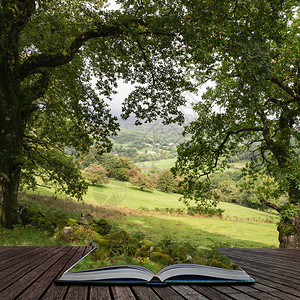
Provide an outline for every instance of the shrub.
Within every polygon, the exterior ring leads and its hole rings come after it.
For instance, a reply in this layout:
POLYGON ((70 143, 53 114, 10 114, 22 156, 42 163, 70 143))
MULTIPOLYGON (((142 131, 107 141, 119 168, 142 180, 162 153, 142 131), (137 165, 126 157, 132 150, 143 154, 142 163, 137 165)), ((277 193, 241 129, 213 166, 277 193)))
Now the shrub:
POLYGON ((103 166, 99 164, 94 163, 89 166, 82 171, 83 176, 94 185, 96 184, 100 185, 101 184, 105 184, 109 183, 109 179, 107 176, 107 172, 103 166))
POLYGON ((131 178, 130 181, 133 185, 138 186, 142 191, 145 190, 153 190, 154 188, 154 184, 148 176, 142 173, 139 173, 138 175, 131 178))
POLYGON ((222 217, 224 210, 223 210, 219 208, 209 207, 191 206, 192 207, 188 207, 187 212, 190 215, 201 214, 199 215, 215 216, 222 217))
POLYGON ((157 181, 157 189, 162 191, 165 192, 173 192, 175 189, 175 179, 173 175, 170 170, 163 170, 159 175, 157 181))

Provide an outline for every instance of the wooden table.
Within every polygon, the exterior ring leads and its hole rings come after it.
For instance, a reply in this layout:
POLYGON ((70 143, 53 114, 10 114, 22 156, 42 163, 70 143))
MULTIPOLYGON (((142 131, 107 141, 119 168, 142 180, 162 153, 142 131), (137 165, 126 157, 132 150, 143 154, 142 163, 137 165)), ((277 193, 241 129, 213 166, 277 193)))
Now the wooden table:
POLYGON ((164 287, 131 286, 55 285, 54 280, 86 253, 91 248, 83 247, 19 247, 0 247, 0 299, 6 300, 15 299, 64 299, 68 300, 83 299, 118 299, 122 300, 133 299, 166 300, 189 299, 212 299, 216 300, 223 299, 282 299, 287 300, 300 299, 300 249, 221 249, 222 252, 235 262, 257 281, 254 285, 212 285, 208 286, 194 285, 175 285, 164 287))

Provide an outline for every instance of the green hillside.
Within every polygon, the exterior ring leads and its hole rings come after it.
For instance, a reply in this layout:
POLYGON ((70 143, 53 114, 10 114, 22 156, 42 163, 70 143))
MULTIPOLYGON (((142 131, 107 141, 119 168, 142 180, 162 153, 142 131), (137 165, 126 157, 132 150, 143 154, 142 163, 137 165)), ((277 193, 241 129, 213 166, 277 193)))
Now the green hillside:
MULTIPOLYGON (((166 193, 155 190, 151 191, 141 191, 127 182, 122 182, 114 180, 107 185, 103 186, 90 186, 88 192, 83 198, 86 203, 102 206, 115 206, 134 209, 146 208, 150 210, 155 210, 156 207, 162 209, 165 208, 185 208, 185 205, 179 201, 180 195, 172 193, 166 193)), ((249 219, 249 215, 252 218, 259 218, 263 219, 268 218, 273 219, 274 216, 277 220, 277 216, 273 214, 245 207, 230 203, 220 202, 219 207, 225 210, 224 215, 233 218, 249 219)), ((53 195, 53 192, 45 188, 40 188, 34 192, 28 191, 30 193, 37 193, 49 196, 53 195)))

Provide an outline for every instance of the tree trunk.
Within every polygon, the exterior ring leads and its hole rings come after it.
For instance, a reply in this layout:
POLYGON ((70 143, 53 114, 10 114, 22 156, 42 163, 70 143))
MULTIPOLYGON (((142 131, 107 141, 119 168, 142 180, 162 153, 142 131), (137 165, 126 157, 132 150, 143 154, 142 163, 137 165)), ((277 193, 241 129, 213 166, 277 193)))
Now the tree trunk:
POLYGON ((19 83, 17 79, 12 80, 12 76, 0 71, 0 152, 0 214, 2 226, 9 228, 16 224, 20 223, 20 219, 17 210, 17 198, 22 162, 22 145, 23 127, 21 119, 21 107, 19 89, 19 83))
MULTIPOLYGON (((279 236, 280 248, 300 248, 300 213, 299 211, 298 216, 289 218, 284 221, 284 225, 279 232, 279 236)), ((300 209, 300 205, 298 205, 299 210, 300 209)))

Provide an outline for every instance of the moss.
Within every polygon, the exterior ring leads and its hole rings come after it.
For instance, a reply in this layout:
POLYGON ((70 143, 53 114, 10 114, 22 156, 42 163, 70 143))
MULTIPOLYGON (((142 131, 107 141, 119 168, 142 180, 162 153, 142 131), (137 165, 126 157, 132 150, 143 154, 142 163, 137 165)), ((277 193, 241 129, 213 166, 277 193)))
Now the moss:
POLYGON ((105 239, 99 239, 101 240, 97 240, 99 247, 97 250, 93 252, 93 257, 94 255, 95 259, 103 259, 109 256, 111 251, 110 250, 110 244, 109 240, 105 239))
POLYGON ((54 224, 52 223, 50 219, 45 216, 39 209, 28 206, 23 206, 21 210, 20 217, 22 221, 23 225, 25 225, 30 224, 39 228, 42 230, 47 231, 51 233, 53 233, 55 228, 54 224))
POLYGON ((136 252, 136 256, 139 257, 146 257, 150 254, 149 253, 146 248, 147 247, 143 246, 136 252))
POLYGON ((97 225, 93 226, 93 231, 94 231, 100 234, 100 235, 104 235, 105 234, 105 230, 97 225))
POLYGON ((159 252, 154 252, 150 254, 150 259, 153 261, 160 262, 164 264, 168 264, 172 263, 172 260, 170 256, 166 254, 159 252))
POLYGON ((220 268, 229 269, 229 266, 228 266, 221 262, 217 260, 212 260, 210 264, 211 266, 220 268))
POLYGON ((150 250, 150 248, 155 246, 154 243, 151 242, 151 241, 144 239, 141 243, 142 246, 146 246, 144 247, 148 250, 150 250))
POLYGON ((66 226, 76 226, 78 224, 77 220, 70 218, 69 219, 68 217, 66 226))
POLYGON ((180 260, 186 260, 188 253, 189 255, 189 251, 188 249, 184 247, 181 247, 172 252, 172 257, 180 260))
POLYGON ((108 224, 106 220, 104 218, 94 217, 93 220, 94 223, 100 226, 104 226, 104 227, 108 224))
POLYGON ((155 247, 153 252, 159 252, 163 253, 163 250, 159 247, 155 247))

